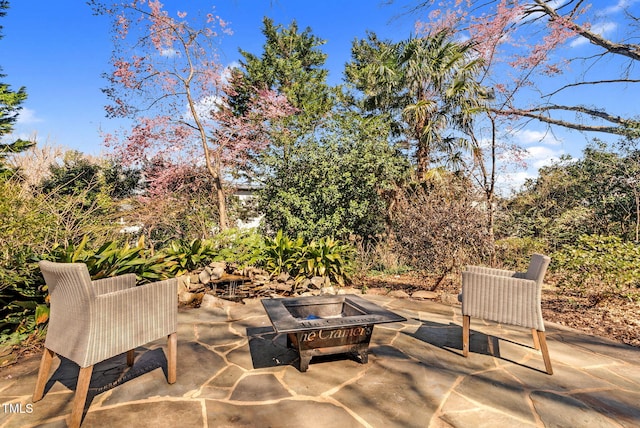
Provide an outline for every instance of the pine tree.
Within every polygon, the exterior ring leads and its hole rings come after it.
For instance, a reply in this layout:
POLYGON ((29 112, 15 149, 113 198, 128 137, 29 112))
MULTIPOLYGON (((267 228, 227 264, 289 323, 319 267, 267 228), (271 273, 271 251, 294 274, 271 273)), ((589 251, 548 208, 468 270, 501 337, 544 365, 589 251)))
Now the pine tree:
MULTIPOLYGON (((9 85, 0 81, 0 138, 11 133, 18 116, 22 104, 27 96, 26 89, 22 87, 16 91, 11 90, 9 85)), ((0 143, 0 179, 7 179, 16 172, 6 164, 6 159, 9 154, 23 151, 34 145, 34 142, 27 141, 18 139, 12 143, 0 143)), ((8 0, 0 0, 0 17, 4 17, 9 6, 8 0)), ((7 77, 2 72, 2 68, 0 66, 0 79, 7 77)), ((0 24, 0 39, 3 37, 2 32, 2 27, 0 24)))

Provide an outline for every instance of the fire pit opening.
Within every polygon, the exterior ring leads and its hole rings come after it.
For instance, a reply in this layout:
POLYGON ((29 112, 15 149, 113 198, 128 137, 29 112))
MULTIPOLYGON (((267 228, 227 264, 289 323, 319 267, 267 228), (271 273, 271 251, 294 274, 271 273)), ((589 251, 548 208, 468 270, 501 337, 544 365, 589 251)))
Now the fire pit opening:
POLYGON ((340 318, 360 315, 364 315, 367 313, 354 306, 344 299, 340 299, 339 301, 326 303, 307 304, 298 302, 283 302, 285 307, 293 317, 299 320, 322 319, 340 318))
POLYGON ((371 302, 356 295, 340 295, 338 296, 315 296, 295 298, 263 299, 262 303, 277 333, 287 333, 288 345, 298 351, 300 358, 300 371, 307 371, 312 356, 346 353, 354 354, 364 365, 368 360, 368 349, 374 324, 405 321, 406 319, 371 302))

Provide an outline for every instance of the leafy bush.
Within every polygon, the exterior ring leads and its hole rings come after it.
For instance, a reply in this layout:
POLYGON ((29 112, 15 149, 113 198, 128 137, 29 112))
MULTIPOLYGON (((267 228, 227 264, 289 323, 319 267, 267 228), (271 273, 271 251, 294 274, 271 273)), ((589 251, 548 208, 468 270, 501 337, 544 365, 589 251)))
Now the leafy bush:
POLYGON ((324 237, 317 241, 312 241, 304 250, 302 254, 302 272, 307 276, 324 276, 342 286, 348 281, 350 281, 350 275, 352 271, 353 260, 355 256, 355 250, 351 245, 345 244, 328 237, 324 237))
POLYGON ((559 275, 559 285, 564 288, 580 292, 593 298, 597 301, 608 297, 617 296, 636 300, 640 300, 640 245, 627 241, 615 236, 583 235, 574 245, 567 245, 552 255, 553 262, 552 266, 559 275))
POLYGON ((266 238, 265 249, 265 268, 270 274, 275 275, 285 272, 299 280, 306 277, 323 276, 340 285, 344 285, 350 281, 355 253, 354 247, 329 237, 324 237, 318 240, 314 240, 306 245, 301 237, 293 240, 280 231, 272 238, 266 238))
POLYGON ((256 266, 263 263, 264 257, 265 241, 262 235, 253 230, 230 229, 220 233, 211 238, 212 244, 218 253, 214 256, 214 261, 224 261, 237 264, 241 267, 250 266, 256 266))
POLYGON ((36 263, 40 255, 49 253, 58 242, 79 242, 85 234, 98 242, 116 234, 116 226, 109 214, 113 206, 98 200, 87 204, 86 189, 76 194, 45 194, 29 188, 18 180, 0 181, 0 274, 0 341, 22 340, 27 335, 31 334, 35 327, 34 313, 40 314, 45 307, 46 290, 36 263))
POLYGON ((140 237, 136 245, 132 247, 127 243, 123 243, 116 241, 108 241, 95 250, 87 248, 88 240, 86 236, 77 246, 71 243, 65 246, 55 246, 50 253, 41 258, 63 263, 85 263, 93 280, 130 273, 136 274, 138 283, 141 284, 167 278, 169 273, 171 264, 161 255, 152 256, 150 250, 146 248, 144 238, 140 237))
POLYGON ((33 315, 44 307, 46 291, 41 288, 42 278, 34 262, 34 255, 27 249, 12 249, 8 252, 12 258, 10 262, 0 264, 0 343, 18 344, 32 334, 36 325, 36 320, 33 315))
POLYGON ((389 145, 387 137, 389 133, 388 126, 381 117, 363 118, 347 112, 342 112, 327 118, 323 126, 307 138, 301 139, 287 149, 286 155, 276 160, 269 166, 274 172, 266 178, 263 188, 258 193, 258 203, 268 230, 282 230, 290 236, 300 236, 307 241, 329 235, 346 240, 353 234, 370 240, 385 230, 388 209, 396 183, 403 179, 407 169, 406 159, 396 148, 389 145))
POLYGON ((293 240, 287 236, 281 230, 277 232, 274 238, 265 238, 264 261, 266 270, 273 275, 278 275, 283 272, 287 272, 291 275, 296 276, 299 272, 299 262, 305 250, 305 246, 302 237, 293 240))
POLYGON ((212 261, 217 251, 209 240, 196 239, 191 241, 177 240, 171 241, 167 247, 162 252, 167 255, 167 260, 170 265, 169 270, 173 275, 178 276, 182 275, 188 272, 204 266, 212 261))
POLYGON ((547 253, 547 247, 546 242, 540 239, 528 237, 523 238, 519 237, 509 237, 496 241, 495 246, 497 259, 505 268, 520 271, 526 271, 531 255, 535 253, 547 253))

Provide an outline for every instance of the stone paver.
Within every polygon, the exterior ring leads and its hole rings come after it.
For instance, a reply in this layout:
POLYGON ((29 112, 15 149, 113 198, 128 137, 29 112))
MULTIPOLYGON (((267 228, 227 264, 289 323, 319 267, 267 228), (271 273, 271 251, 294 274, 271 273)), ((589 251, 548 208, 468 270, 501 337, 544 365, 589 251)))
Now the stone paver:
MULTIPOLYGON (((375 326, 367 365, 343 354, 314 358, 307 372, 300 373, 297 353, 287 347, 285 336, 275 334, 261 304, 254 299, 243 304, 220 302, 207 308, 179 310, 178 381, 173 386, 166 383, 165 341, 161 340, 137 349, 135 365, 128 369, 122 355, 96 365, 88 397, 90 405, 83 422, 83 427, 178 427, 443 427, 640 427, 640 350, 549 323, 546 331, 555 375, 546 375, 540 353, 533 348, 530 331, 472 319, 471 350, 468 359, 462 356, 460 306, 448 306, 424 300, 367 295, 368 299, 407 318, 406 322, 375 326)), ((0 370, 0 427, 63 427, 70 412, 78 369, 72 362, 56 359, 43 401, 31 402, 39 361, 37 356, 0 370)))

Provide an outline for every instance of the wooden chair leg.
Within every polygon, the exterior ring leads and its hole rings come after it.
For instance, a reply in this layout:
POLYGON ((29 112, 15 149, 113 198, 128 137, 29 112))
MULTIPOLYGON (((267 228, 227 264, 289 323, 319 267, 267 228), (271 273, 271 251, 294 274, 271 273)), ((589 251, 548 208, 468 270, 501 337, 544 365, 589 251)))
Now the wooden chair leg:
POLYGON ((81 424, 89 386, 93 369, 93 365, 88 367, 80 368, 72 410, 71 419, 69 425, 70 428, 78 428, 81 424))
POLYGON ((174 332, 168 336, 167 357, 167 380, 170 385, 176 382, 177 374, 177 333, 174 332))
POLYGON ((127 364, 130 368, 134 363, 135 357, 135 350, 132 349, 132 350, 127 351, 127 364))
POLYGON ((469 347, 470 325, 470 316, 464 314, 463 319, 463 356, 467 358, 469 351, 469 347))
POLYGON ((54 352, 46 348, 45 348, 41 359, 39 371, 35 389, 33 397, 33 402, 36 402, 42 399, 44 394, 44 391, 52 363, 53 358, 55 354, 54 352))
POLYGON ((538 339, 540 347, 546 370, 549 375, 553 374, 548 348, 547 346, 545 332, 536 330, 536 335, 538 339))
POLYGON ((536 350, 540 350, 540 341, 539 341, 537 332, 539 332, 535 329, 531 329, 533 337, 534 347, 536 350))

